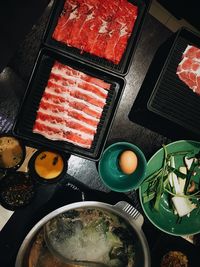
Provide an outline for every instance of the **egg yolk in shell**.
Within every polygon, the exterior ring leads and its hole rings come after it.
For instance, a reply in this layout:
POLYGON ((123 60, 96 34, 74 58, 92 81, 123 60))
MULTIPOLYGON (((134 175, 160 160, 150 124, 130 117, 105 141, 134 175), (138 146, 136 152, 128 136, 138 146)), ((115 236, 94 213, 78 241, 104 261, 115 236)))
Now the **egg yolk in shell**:
POLYGON ((45 152, 42 152, 36 157, 35 162, 34 164, 36 173, 42 178, 47 179, 53 179, 59 176, 63 170, 64 166, 63 160, 61 156, 58 154, 53 152, 47 151, 43 151, 45 152))
POLYGON ((119 158, 119 166, 122 172, 129 175, 130 174, 132 174, 136 169, 138 165, 138 159, 136 155, 133 151, 129 150, 125 150, 127 151, 122 152, 119 158))

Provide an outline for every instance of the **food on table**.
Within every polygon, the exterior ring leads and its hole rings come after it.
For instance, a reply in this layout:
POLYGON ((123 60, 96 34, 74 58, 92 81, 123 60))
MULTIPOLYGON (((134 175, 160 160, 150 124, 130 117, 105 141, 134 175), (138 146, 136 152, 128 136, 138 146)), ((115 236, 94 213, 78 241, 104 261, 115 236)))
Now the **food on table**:
POLYGON ((64 7, 60 16, 56 27, 52 36, 55 40, 66 44, 69 46, 77 48, 83 51, 111 61, 116 64, 119 64, 127 45, 130 36, 133 30, 138 13, 138 7, 125 0, 109 0, 111 1, 103 0, 66 0, 64 7))
POLYGON ((121 266, 134 267, 135 255, 135 236, 131 227, 122 218, 117 216, 102 209, 90 208, 83 208, 70 210, 55 217, 45 224, 45 238, 47 246, 51 249, 52 253, 65 259, 80 261, 88 261, 97 262, 101 264, 112 267, 119 267, 121 266))
POLYGON ((16 172, 8 174, 1 180, 0 197, 1 204, 7 208, 12 210, 18 208, 28 205, 34 195, 35 191, 34 187, 33 182, 27 173, 20 172, 16 172))
POLYGON ((167 148, 163 145, 164 153, 164 157, 162 167, 146 178, 144 182, 148 185, 146 190, 143 195, 143 203, 152 202, 152 206, 155 210, 159 211, 161 199, 164 194, 168 195, 168 205, 178 217, 178 221, 176 222, 181 222, 181 219, 185 216, 189 216, 192 211, 200 208, 199 202, 200 192, 199 190, 200 186, 198 179, 195 179, 200 167, 200 153, 194 154, 194 151, 180 151, 169 153, 167 152, 167 148), (182 161, 182 166, 177 167, 176 163, 177 159, 182 161))
POLYGON ((179 64, 176 72, 180 79, 191 89, 192 89, 194 93, 200 94, 200 48, 198 48, 194 46, 188 45, 185 50, 183 54, 181 62, 179 64))
POLYGON ((122 152, 119 158, 119 166, 122 172, 126 174, 132 174, 136 169, 138 164, 138 160, 136 155, 133 151, 129 150, 127 150, 122 152))
POLYGON ((0 168, 11 168, 17 166, 22 160, 24 155, 22 147, 20 143, 16 138, 9 136, 3 136, 1 137, 0 138, 0 168))
POLYGON ((188 267, 188 259, 186 255, 180 251, 170 251, 164 255, 162 259, 160 267, 188 267))
POLYGON ((33 132, 38 133, 52 140, 57 140, 66 141, 81 147, 90 149, 103 111, 111 84, 104 82, 104 81, 88 75, 56 61, 53 66, 47 84, 40 102, 35 123, 33 127, 33 132))
POLYGON ((37 174, 42 178, 49 180, 57 178, 62 172, 64 167, 64 163, 62 157, 58 154, 54 152, 48 151, 43 151, 36 156, 34 163, 34 167, 37 174))

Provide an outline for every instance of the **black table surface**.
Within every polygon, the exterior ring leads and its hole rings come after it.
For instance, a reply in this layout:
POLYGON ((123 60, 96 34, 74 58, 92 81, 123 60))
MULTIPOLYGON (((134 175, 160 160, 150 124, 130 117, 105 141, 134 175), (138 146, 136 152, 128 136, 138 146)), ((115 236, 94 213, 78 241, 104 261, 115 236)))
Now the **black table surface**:
MULTIPOLYGON (((146 127, 144 123, 140 123, 139 119, 141 115, 147 113, 132 112, 130 121, 129 112, 134 109, 134 104, 136 101, 141 110, 145 107, 145 103, 138 103, 137 98, 139 92, 151 62, 159 46, 173 34, 167 28, 149 14, 147 14, 138 45, 133 60, 130 70, 126 78, 127 83, 109 135, 107 141, 106 146, 114 142, 124 140, 132 143, 140 147, 148 160, 162 145, 170 143, 173 139, 166 134, 161 133, 158 127, 146 127)), ((24 40, 18 47, 8 66, 3 71, 0 75, 0 133, 9 132, 17 115, 19 106, 26 89, 33 66, 40 47, 44 30, 51 8, 51 3, 50 3, 24 40)), ((59 205, 81 200, 80 196, 76 196, 70 189, 68 200, 62 199, 54 203, 59 203, 54 206, 50 200, 52 196, 59 198, 59 194, 54 193, 58 190, 62 190, 62 183, 54 186, 48 187, 43 186, 39 189, 37 197, 31 207, 28 207, 14 213, 0 234, 0 265, 6 267, 10 267, 14 266, 14 261, 18 249, 23 239, 34 223, 40 219, 45 214, 59 205), (52 204, 49 207, 48 202, 52 204)), ((72 155, 71 155, 68 162, 68 168, 65 181, 70 181, 75 184, 88 194, 86 200, 95 200, 104 201, 113 204, 122 199, 128 201, 135 206, 142 212, 138 199, 138 192, 131 192, 127 194, 123 194, 111 192, 103 185, 99 177, 96 162, 91 161, 72 155)), ((152 252, 155 250, 155 241, 164 234, 152 226, 145 217, 145 223, 143 228, 152 252)), ((156 120, 151 115, 150 120, 151 126, 156 125, 156 120)))

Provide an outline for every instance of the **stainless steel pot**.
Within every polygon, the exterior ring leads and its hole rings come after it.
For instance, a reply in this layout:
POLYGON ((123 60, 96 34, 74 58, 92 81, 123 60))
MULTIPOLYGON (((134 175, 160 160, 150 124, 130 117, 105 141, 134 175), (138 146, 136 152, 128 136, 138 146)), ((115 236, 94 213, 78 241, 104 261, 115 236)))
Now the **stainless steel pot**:
POLYGON ((132 228, 135 234, 136 238, 135 243, 136 241, 136 261, 134 267, 151 267, 150 258, 150 254, 148 244, 146 240, 145 236, 141 228, 143 223, 143 217, 136 209, 126 202, 122 201, 119 202, 115 205, 111 205, 106 203, 89 201, 85 201, 83 202, 79 202, 67 205, 59 208, 50 213, 41 219, 30 231, 25 238, 18 252, 15 264, 15 267, 28 267, 28 260, 27 260, 31 244, 35 236, 47 222, 58 215, 68 211, 80 208, 100 208, 106 211, 119 216, 123 218, 132 228))

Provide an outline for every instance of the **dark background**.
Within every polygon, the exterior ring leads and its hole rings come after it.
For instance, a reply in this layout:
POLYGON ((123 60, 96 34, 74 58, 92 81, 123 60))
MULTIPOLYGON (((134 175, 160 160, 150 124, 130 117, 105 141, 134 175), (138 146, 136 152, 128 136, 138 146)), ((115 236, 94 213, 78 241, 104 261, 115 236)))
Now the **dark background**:
POLYGON ((0 19, 1 31, 0 54, 0 73, 7 64, 8 64, 12 56, 16 51, 18 46, 31 29, 33 25, 42 14, 45 8, 50 0, 29 0, 27 1, 23 0, 19 1, 13 0, 9 0, 5 1, 0 1, 0 19))
POLYGON ((191 24, 198 29, 200 29, 200 25, 199 6, 199 1, 193 0, 188 1, 184 0, 158 0, 158 2, 162 5, 171 13, 178 19, 184 19, 188 21, 191 24))

